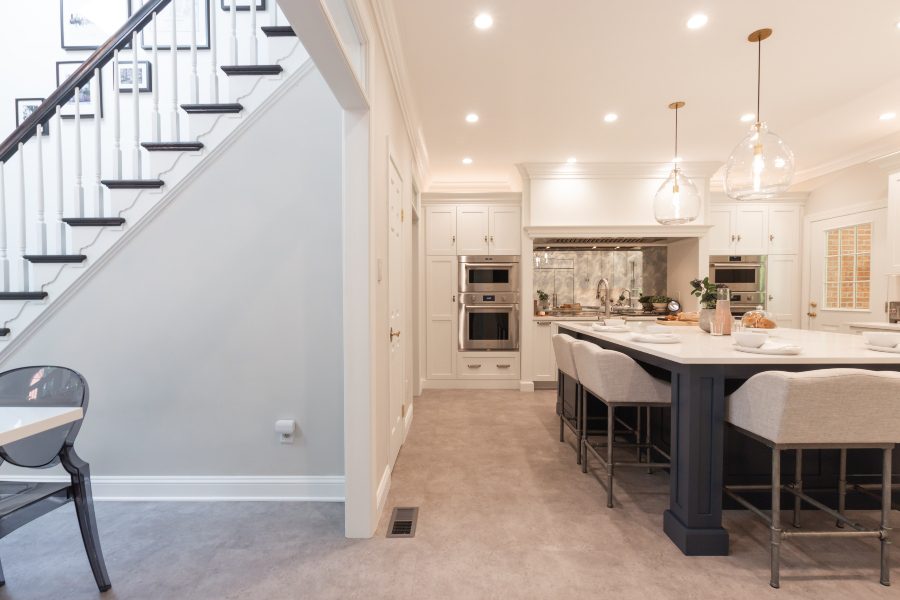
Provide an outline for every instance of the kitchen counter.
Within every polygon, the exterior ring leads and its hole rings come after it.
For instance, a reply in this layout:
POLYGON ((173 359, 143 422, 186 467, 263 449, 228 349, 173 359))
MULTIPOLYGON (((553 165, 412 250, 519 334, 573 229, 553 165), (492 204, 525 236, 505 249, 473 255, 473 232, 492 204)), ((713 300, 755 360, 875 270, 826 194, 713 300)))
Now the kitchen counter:
MULTIPOLYGON (((573 321, 592 322, 600 320, 605 317, 601 314, 596 316, 591 315, 555 316, 548 315, 544 316, 533 315, 533 321, 573 321)), ((627 321, 656 321, 658 317, 663 315, 611 315, 610 318, 623 318, 627 321)))
POLYGON ((870 322, 854 322, 847 325, 852 329, 873 329, 893 331, 900 331, 900 323, 870 322))

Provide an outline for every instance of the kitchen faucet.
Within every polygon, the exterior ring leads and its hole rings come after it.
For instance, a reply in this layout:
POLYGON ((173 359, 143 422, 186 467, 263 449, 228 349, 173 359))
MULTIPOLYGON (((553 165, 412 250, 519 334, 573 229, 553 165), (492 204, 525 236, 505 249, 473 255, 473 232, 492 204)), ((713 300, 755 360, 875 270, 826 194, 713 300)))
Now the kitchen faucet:
POLYGON ((606 278, 601 278, 598 282, 596 294, 596 298, 599 299, 601 298, 601 288, 605 286, 606 294, 604 298, 604 308, 605 316, 607 317, 611 316, 610 301, 610 293, 609 280, 606 278))

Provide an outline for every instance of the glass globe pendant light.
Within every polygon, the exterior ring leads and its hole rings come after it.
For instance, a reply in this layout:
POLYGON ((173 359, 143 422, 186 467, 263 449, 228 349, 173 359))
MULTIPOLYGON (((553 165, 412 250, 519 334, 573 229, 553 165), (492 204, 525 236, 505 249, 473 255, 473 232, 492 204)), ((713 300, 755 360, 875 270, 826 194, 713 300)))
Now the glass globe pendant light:
POLYGON ((758 45, 757 112, 755 122, 748 133, 735 148, 728 159, 725 172, 725 190, 728 196, 737 200, 756 200, 769 198, 788 189, 793 178, 794 172, 794 156, 792 151, 780 137, 769 130, 765 122, 760 119, 761 61, 761 42, 771 36, 772 29, 760 29, 750 34, 747 40, 758 45))
POLYGON ((657 191, 654 198, 654 216, 657 222, 664 225, 684 224, 694 221, 699 216, 701 203, 700 196, 696 187, 690 179, 685 176, 679 168, 678 149, 678 110, 686 105, 684 101, 678 101, 672 103, 667 107, 675 111, 675 161, 673 170, 657 191))

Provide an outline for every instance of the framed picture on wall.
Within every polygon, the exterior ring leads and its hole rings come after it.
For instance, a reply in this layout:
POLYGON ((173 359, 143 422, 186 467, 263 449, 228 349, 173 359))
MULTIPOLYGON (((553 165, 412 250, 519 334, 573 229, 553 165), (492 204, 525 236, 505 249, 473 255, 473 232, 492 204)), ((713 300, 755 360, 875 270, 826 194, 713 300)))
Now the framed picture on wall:
MULTIPOLYGON (((95 78, 93 78, 79 90, 80 103, 79 108, 81 118, 92 118, 96 115, 102 116, 102 84, 95 78)), ((81 61, 62 61, 56 63, 56 81, 57 87, 69 77, 82 63, 81 61)), ((75 101, 74 96, 61 108, 61 118, 74 118, 75 101)))
MULTIPOLYGON (((240 11, 250 11, 250 4, 251 0, 235 0, 235 10, 240 11)), ((227 11, 231 11, 231 0, 220 0, 222 10, 227 11)), ((262 11, 266 10, 266 0, 256 0, 256 4, 257 10, 262 11)))
MULTIPOLYGON (((172 11, 175 10, 175 30, 177 49, 191 49, 191 11, 195 11, 196 25, 196 41, 198 49, 210 49, 210 0, 173 0, 170 4, 157 14, 157 48, 163 50, 171 49, 172 35, 172 11)), ((141 44, 143 49, 148 50, 152 48, 152 25, 148 25, 141 31, 141 44)))
MULTIPOLYGON (((43 102, 45 98, 15 98, 16 116, 16 127, 20 126, 43 102)), ((43 135, 49 135, 49 126, 45 124, 43 131, 43 135)))
POLYGON ((148 92, 152 91, 152 76, 151 65, 149 61, 138 61, 136 75, 132 61, 120 61, 118 64, 118 86, 121 93, 133 93, 133 86, 135 79, 135 75, 137 76, 138 88, 139 93, 148 92))
POLYGON ((129 0, 60 0, 60 21, 61 43, 62 48, 66 50, 95 50, 124 25, 131 13, 129 0))

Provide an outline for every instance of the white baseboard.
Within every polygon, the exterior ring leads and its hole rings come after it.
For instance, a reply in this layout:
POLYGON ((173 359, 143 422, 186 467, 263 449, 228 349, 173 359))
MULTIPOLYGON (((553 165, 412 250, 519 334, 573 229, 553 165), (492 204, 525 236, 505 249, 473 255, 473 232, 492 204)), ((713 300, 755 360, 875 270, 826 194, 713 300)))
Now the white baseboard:
POLYGON ((530 393, 535 391, 535 385, 533 381, 519 381, 519 391, 522 392, 530 393))
MULTIPOLYGON (((91 476, 92 490, 95 500, 136 501, 296 501, 345 502, 345 476, 91 476)), ((68 481, 68 476, 1 475, 0 479, 7 481, 68 481)))
POLYGON ((376 514, 380 516, 384 507, 390 489, 391 479, 391 470, 390 465, 386 465, 384 472, 378 486, 376 500, 377 498, 376 510, 376 514))
POLYGON ((478 380, 456 379, 430 379, 423 382, 424 389, 464 389, 468 390, 479 389, 504 389, 519 390, 521 384, 516 380, 478 380))

